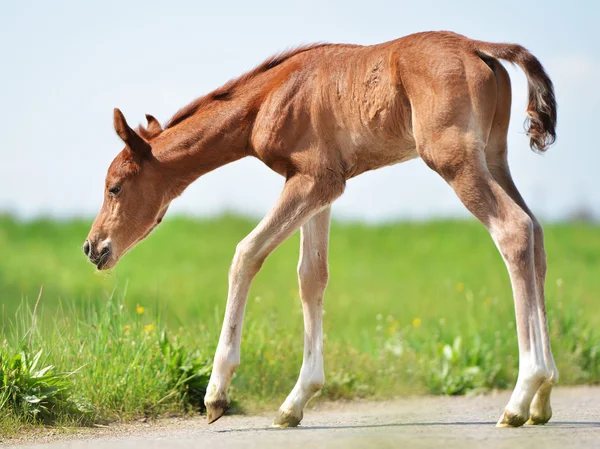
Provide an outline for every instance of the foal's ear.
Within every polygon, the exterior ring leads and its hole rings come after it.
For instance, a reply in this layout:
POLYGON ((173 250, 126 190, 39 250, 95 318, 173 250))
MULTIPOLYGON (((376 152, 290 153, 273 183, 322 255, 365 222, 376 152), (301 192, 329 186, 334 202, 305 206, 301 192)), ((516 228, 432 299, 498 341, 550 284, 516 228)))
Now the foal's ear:
POLYGON ((162 127, 156 118, 149 114, 146 114, 146 118, 148 123, 147 127, 147 131, 152 135, 156 135, 161 133, 163 131, 162 127))
POLYGON ((148 156, 151 152, 151 146, 128 125, 121 111, 117 107, 114 110, 114 127, 117 134, 133 153, 141 157, 148 156))

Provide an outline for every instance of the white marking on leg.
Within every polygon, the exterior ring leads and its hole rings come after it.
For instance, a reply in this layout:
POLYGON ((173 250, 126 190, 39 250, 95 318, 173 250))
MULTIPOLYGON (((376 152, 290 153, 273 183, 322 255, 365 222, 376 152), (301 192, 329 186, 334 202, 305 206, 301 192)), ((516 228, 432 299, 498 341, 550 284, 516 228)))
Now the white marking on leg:
MULTIPOLYGON (((528 420, 531 402, 536 392, 548 376, 544 359, 540 319, 537 309, 537 297, 534 252, 534 223, 529 214, 515 202, 493 177, 480 158, 474 158, 469 169, 464 168, 450 176, 448 180, 462 201, 476 217, 486 225, 504 260, 509 273, 513 292, 519 348, 519 373, 516 385, 505 411, 498 424, 500 426, 521 426, 528 420)), ((435 163, 442 167, 448 162, 442 158, 442 153, 436 153, 438 159, 435 163)), ((442 174, 448 177, 448 173, 442 170, 442 174)))
POLYGON ((302 227, 300 257, 298 268, 298 273, 304 318, 304 351, 303 362, 298 380, 294 388, 280 408, 280 419, 288 417, 295 421, 301 420, 304 407, 313 396, 322 388, 324 381, 323 356, 322 351, 323 342, 322 329, 322 307, 324 293, 328 280, 327 254, 329 233, 330 207, 315 216, 302 227))
POLYGON ((258 272, 267 256, 282 242, 314 215, 327 206, 343 192, 344 184, 329 183, 322 185, 313 179, 297 175, 286 182, 284 189, 275 206, 261 222, 237 247, 229 275, 229 290, 225 316, 214 360, 213 369, 205 398, 207 404, 224 401, 228 402, 226 390, 240 361, 240 349, 243 320, 248 293, 252 280, 258 272))
POLYGON ((542 349, 547 378, 538 390, 530 406, 530 424, 544 424, 552 417, 552 411, 550 401, 550 397, 553 386, 558 382, 559 374, 553 356, 550 342, 548 321, 547 317, 545 299, 546 255, 544 245, 544 239, 542 225, 533 216, 534 226, 534 247, 536 271, 537 307, 537 313, 539 318, 542 342, 542 349))
POLYGON ((545 302, 545 283, 547 263, 544 242, 543 228, 526 204, 519 192, 511 176, 506 157, 506 148, 505 135, 500 140, 501 150, 495 155, 488 153, 488 166, 494 177, 510 197, 529 215, 533 222, 534 256, 536 292, 536 311, 539 321, 544 365, 546 369, 546 375, 551 374, 539 388, 530 406, 530 424, 544 424, 551 418, 552 412, 550 402, 550 395, 552 388, 558 380, 558 373, 551 349, 545 302))
POLYGON ((537 309, 537 296, 533 244, 533 224, 531 218, 523 210, 515 208, 512 212, 511 220, 493 221, 490 225, 490 232, 503 257, 509 272, 515 301, 515 309, 519 348, 519 372, 516 384, 508 404, 505 409, 505 414, 498 425, 521 425, 528 419, 530 406, 534 396, 548 375, 544 357, 543 343, 540 319, 537 309))

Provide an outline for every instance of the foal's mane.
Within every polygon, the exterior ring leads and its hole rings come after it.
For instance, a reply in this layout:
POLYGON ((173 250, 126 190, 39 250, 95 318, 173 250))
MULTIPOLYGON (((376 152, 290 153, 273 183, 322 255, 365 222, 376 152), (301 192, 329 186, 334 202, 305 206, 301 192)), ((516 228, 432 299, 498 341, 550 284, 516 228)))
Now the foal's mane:
POLYGON ((165 129, 171 128, 187 119, 209 104, 215 101, 231 99, 236 89, 265 72, 283 63, 293 57, 301 53, 314 49, 337 44, 321 43, 315 43, 294 48, 274 55, 250 71, 236 78, 229 81, 221 87, 206 95, 198 98, 188 105, 179 110, 165 125, 165 129))

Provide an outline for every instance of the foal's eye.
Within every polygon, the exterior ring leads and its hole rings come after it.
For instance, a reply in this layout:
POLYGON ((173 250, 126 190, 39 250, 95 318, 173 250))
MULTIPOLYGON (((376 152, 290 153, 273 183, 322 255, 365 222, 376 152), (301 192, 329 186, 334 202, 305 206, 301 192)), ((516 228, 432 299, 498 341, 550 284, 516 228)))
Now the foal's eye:
POLYGON ((119 193, 121 189, 121 187, 120 186, 116 186, 108 190, 111 195, 115 195, 119 193))

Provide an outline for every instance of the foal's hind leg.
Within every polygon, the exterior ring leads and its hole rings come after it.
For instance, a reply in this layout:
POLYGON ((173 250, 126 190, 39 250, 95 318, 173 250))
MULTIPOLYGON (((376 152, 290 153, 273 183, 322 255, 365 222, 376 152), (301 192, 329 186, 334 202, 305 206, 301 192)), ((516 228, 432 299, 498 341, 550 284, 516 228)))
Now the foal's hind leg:
POLYGON ((322 388, 324 381, 323 356, 322 352, 323 342, 322 326, 323 298, 328 279, 328 264, 327 260, 329 233, 330 215, 331 209, 327 208, 316 215, 301 227, 301 237, 300 258, 298 266, 298 275, 304 318, 304 356, 299 378, 294 388, 280 408, 280 412, 273 425, 279 427, 296 427, 303 418, 303 409, 311 398, 322 388))
POLYGON ((533 220, 506 192, 489 172, 484 161, 483 150, 471 138, 451 132, 437 136, 436 140, 422 144, 420 151, 422 158, 449 183, 465 206, 487 227, 505 262, 510 276, 514 297, 519 347, 519 374, 516 386, 498 426, 521 426, 528 420, 531 403, 535 394, 543 383, 551 379, 554 373, 548 370, 544 361, 540 321, 538 316, 534 254, 533 220))
POLYGON ((492 176, 504 190, 529 216, 533 222, 535 272, 536 276, 537 309, 540 325, 543 354, 546 371, 552 375, 541 385, 534 398, 530 408, 529 424, 544 424, 548 422, 552 415, 550 400, 550 394, 553 387, 558 381, 559 374, 555 364, 551 348, 546 310, 544 288, 546 273, 546 255, 544 245, 544 239, 542 226, 527 206, 517 189, 512 179, 506 157, 506 145, 495 148, 488 146, 487 163, 492 176))
POLYGON ((488 168, 495 180, 517 205, 527 213, 533 222, 534 248, 534 258, 536 285, 536 304, 540 327, 544 360, 546 371, 553 374, 542 385, 536 394, 531 405, 529 424, 544 424, 550 420, 552 413, 550 402, 550 395, 552 388, 558 380, 558 372, 552 354, 550 343, 544 293, 544 288, 546 272, 546 257, 542 227, 528 207, 518 191, 512 179, 507 160, 507 135, 510 117, 511 97, 510 79, 506 70, 501 64, 495 64, 495 72, 497 83, 497 100, 493 123, 491 128, 485 153, 488 168))

